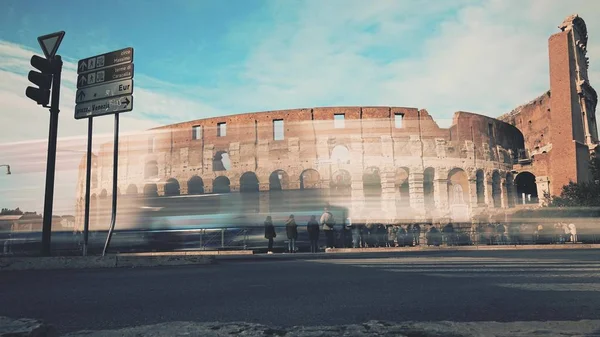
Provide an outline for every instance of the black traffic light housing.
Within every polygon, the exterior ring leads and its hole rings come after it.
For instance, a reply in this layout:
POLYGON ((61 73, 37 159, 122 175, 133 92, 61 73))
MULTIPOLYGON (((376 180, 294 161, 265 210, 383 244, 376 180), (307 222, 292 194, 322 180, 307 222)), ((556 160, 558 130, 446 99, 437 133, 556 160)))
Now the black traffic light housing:
POLYGON ((28 86, 26 90, 26 96, 35 101, 40 105, 47 107, 50 100, 50 92, 52 81, 52 77, 56 72, 58 67, 55 66, 52 59, 47 59, 34 55, 31 59, 31 65, 40 71, 30 71, 28 75, 28 80, 37 86, 37 87, 28 86))

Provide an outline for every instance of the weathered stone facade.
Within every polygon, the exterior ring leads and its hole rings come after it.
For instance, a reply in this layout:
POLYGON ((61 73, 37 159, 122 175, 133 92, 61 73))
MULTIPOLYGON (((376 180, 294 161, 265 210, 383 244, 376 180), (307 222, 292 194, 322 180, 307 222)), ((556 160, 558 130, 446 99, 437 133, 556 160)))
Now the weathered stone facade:
MULTIPOLYGON (((597 95, 588 83, 585 50, 587 35, 583 20, 573 15, 560 26, 563 31, 550 37, 550 92, 498 119, 467 112, 456 112, 451 128, 440 128, 426 110, 402 107, 328 107, 259 112, 196 120, 153 129, 141 134, 120 138, 118 184, 120 194, 153 196, 231 192, 310 189, 325 190, 331 202, 347 206, 353 219, 363 220, 374 217, 414 220, 421 219, 449 218, 455 221, 467 221, 478 213, 506 209, 522 203, 540 203, 545 192, 556 194, 569 180, 580 181, 588 179, 587 158, 598 142, 595 117, 597 95)), ((112 144, 105 144, 93 159, 92 180, 92 201, 107 197, 112 189, 112 144)), ((81 162, 77 197, 77 226, 82 227, 85 190, 85 158, 81 162)), ((268 200, 261 197, 261 209, 268 200)))

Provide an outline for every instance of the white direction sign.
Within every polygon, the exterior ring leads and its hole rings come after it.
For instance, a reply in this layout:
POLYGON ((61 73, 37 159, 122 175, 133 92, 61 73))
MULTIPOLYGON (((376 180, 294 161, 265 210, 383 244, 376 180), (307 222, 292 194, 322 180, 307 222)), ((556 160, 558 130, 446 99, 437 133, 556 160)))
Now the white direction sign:
POLYGON ((133 108, 133 95, 126 95, 124 96, 98 100, 77 104, 75 108, 75 119, 80 119, 105 115, 131 111, 133 108))
POLYGON ((118 81, 95 86, 85 88, 77 90, 76 97, 76 104, 100 99, 104 99, 116 96, 128 95, 133 93, 133 79, 126 80, 118 81))

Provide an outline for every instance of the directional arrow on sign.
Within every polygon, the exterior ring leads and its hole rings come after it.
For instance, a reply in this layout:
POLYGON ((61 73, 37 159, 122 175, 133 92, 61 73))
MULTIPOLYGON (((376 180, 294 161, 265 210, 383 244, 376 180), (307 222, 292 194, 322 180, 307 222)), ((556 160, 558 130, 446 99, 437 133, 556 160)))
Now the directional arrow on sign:
POLYGON ((80 62, 79 68, 78 68, 80 73, 81 72, 85 71, 87 67, 87 63, 85 61, 81 61, 83 62, 80 62))
POLYGON ((122 101, 121 99, 121 103, 124 104, 124 108, 128 106, 130 102, 130 101, 126 96, 122 101))
POLYGON ((77 96, 77 101, 82 101, 85 97, 85 93, 82 91, 81 90, 77 96))
POLYGON ((78 83, 79 83, 80 86, 85 84, 87 81, 86 76, 81 76, 78 83))

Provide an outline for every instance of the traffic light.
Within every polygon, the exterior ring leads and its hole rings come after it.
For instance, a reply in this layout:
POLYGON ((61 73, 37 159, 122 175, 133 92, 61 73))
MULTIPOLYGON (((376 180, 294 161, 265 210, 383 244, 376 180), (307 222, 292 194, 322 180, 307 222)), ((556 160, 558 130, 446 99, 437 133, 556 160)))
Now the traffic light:
POLYGON ((37 102, 37 104, 47 107, 50 100, 50 90, 52 82, 52 78, 56 67, 53 65, 52 60, 47 59, 34 55, 31 59, 31 65, 41 72, 31 70, 28 75, 28 80, 37 86, 37 87, 28 86, 26 90, 26 96, 31 99, 37 102))

